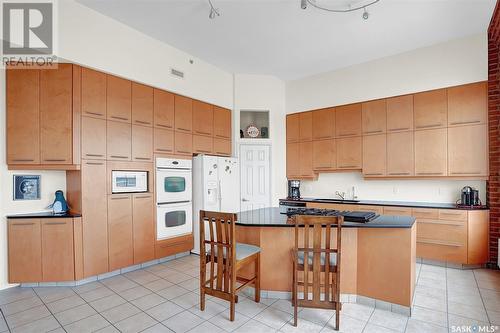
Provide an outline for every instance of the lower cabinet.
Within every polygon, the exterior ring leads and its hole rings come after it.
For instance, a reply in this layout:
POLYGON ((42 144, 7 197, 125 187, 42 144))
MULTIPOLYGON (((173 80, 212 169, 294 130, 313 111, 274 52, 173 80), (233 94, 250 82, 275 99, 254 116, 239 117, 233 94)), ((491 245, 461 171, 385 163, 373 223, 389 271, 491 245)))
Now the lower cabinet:
POLYGON ((74 246, 74 238, 73 219, 62 218, 41 219, 42 273, 42 281, 46 282, 61 281, 69 281, 75 279, 74 246))
POLYGON ((111 271, 133 265, 133 237, 132 214, 132 200, 131 195, 110 195, 108 198, 108 236, 109 258, 109 270, 111 271))
POLYGON ((41 263, 42 259, 41 248, 41 228, 39 219, 16 219, 8 221, 8 257, 9 279, 9 283, 30 282, 37 282, 42 281, 42 267, 41 263))
POLYGON ((153 193, 145 193, 143 194, 134 194, 132 198, 132 206, 133 216, 132 220, 133 228, 133 252, 134 264, 136 264, 148 261, 153 260, 155 256, 155 233, 154 206, 153 193))
POLYGON ((189 251, 194 248, 194 238, 192 234, 168 239, 165 240, 157 241, 155 245, 155 258, 161 258, 172 255, 177 253, 189 251))

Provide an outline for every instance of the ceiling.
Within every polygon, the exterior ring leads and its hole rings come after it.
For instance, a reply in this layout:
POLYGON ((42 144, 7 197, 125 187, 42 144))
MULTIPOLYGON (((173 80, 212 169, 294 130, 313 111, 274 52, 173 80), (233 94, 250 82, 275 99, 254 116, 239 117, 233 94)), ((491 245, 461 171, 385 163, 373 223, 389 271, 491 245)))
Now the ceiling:
MULTIPOLYGON (((300 0, 211 0, 222 15, 213 20, 208 19, 209 7, 208 0, 77 0, 81 3, 157 39, 231 72, 240 73, 274 75, 285 80, 291 80, 319 73, 325 72, 486 31, 495 5, 496 0, 382 0, 368 9, 370 16, 366 21, 361 18, 362 11, 343 14, 324 12, 311 7, 306 10, 300 9, 300 0)), ((315 0, 324 4, 357 2, 361 0, 315 0)))

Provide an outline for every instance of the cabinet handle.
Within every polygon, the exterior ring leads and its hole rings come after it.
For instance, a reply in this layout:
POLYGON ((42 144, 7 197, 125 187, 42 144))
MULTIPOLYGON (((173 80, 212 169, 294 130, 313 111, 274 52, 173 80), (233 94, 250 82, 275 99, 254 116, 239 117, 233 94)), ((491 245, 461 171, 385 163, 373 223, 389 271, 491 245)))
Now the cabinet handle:
POLYGON ((85 113, 98 116, 104 116, 104 114, 100 113, 86 111, 85 113))
POLYGON ((178 127, 177 130, 190 132, 190 130, 188 129, 178 127))
POLYGON ((66 225, 67 222, 45 222, 44 225, 66 225))
POLYGON ((417 243, 431 244, 447 246, 456 247, 462 247, 462 244, 455 243, 451 242, 442 241, 426 239, 417 239, 417 243))
POLYGON ((417 129, 431 128, 436 127, 442 126, 442 124, 440 123, 436 124, 426 125, 420 126, 416 126, 417 129))
POLYGON ((474 121, 470 121, 456 122, 451 122, 450 125, 456 125, 467 124, 480 123, 480 120, 472 120, 474 121))
POLYGON ((109 199, 114 200, 118 200, 129 199, 129 196, 124 196, 122 197, 112 197, 109 199))
POLYGON ((358 168, 358 166, 354 165, 348 165, 344 166, 339 166, 339 168, 358 168))
POLYGON ((172 152, 172 149, 166 149, 158 148, 155 150, 159 151, 168 152, 172 152))
POLYGON ((381 133, 384 131, 382 130, 376 130, 372 131, 368 131, 364 133, 366 134, 370 134, 381 133))
POLYGON ((451 223, 436 221, 431 221, 433 222, 427 221, 420 221, 419 219, 418 223, 421 224, 431 224, 444 225, 455 226, 459 227, 464 225, 463 224, 451 223))
POLYGON ((31 223, 14 223, 13 226, 28 226, 36 224, 33 222, 31 223))
POLYGON ((389 129, 389 131, 396 131, 407 130, 411 129, 408 127, 404 127, 406 128, 399 128, 389 129))
POLYGON ((100 154, 90 154, 86 153, 85 155, 91 157, 104 157, 104 155, 100 154))
POLYGON ((112 116, 109 118, 115 119, 127 121, 129 120, 128 118, 116 116, 112 116))
POLYGON ((391 175, 410 175, 410 173, 408 172, 391 172, 387 174, 391 175))
POLYGON ((177 151, 180 153, 192 154, 191 153, 191 152, 180 150, 177 151))
POLYGON ((217 134, 214 136, 221 138, 229 138, 229 136, 226 136, 217 134))
POLYGON ((462 214, 463 213, 458 213, 446 212, 442 212, 441 215, 456 216, 461 216, 462 214))
POLYGON ((172 126, 171 125, 157 124, 155 125, 159 127, 170 128, 171 130, 172 126))
POLYGON ((372 175, 383 175, 383 173, 366 173, 364 174, 369 176, 372 175))
POLYGON ((135 120, 136 123, 149 125, 152 123, 148 122, 139 120, 135 120))
POLYGON ((417 175, 441 175, 444 173, 440 172, 417 172, 417 175))
POLYGON ((403 213, 407 213, 407 211, 405 210, 391 209, 387 209, 388 212, 403 213))
POLYGON ((98 162, 88 162, 85 164, 90 165, 104 165, 104 163, 98 162))
POLYGON ((345 134, 339 134, 339 136, 342 136, 340 137, 345 136, 354 136, 357 134, 355 133, 347 133, 345 134))
POLYGON ((143 157, 134 157, 134 159, 139 160, 151 160, 151 158, 143 157))
POLYGON ((128 156, 116 155, 112 155, 109 157, 114 158, 126 159, 130 158, 128 156))
POLYGON ((64 162, 67 160, 65 159, 44 159, 44 161, 49 162, 64 162))
POLYGON ((327 139, 331 137, 332 136, 319 136, 321 137, 316 137, 313 139, 318 140, 319 138, 319 140, 323 139, 327 139))
POLYGON ((221 152, 217 151, 216 154, 227 155, 229 154, 226 152, 221 152))
POLYGON ((482 172, 478 171, 474 171, 470 172, 451 172, 451 174, 461 175, 472 174, 479 174, 482 172))
POLYGON ((194 131, 198 134, 207 135, 211 135, 211 133, 199 131, 194 131))
POLYGON ((33 159, 14 159, 11 161, 20 162, 32 162, 35 160, 33 159))
POLYGON ((136 199, 151 198, 151 195, 145 195, 143 196, 135 196, 136 199))
POLYGON ((196 152, 207 153, 211 153, 211 151, 197 149, 196 152))

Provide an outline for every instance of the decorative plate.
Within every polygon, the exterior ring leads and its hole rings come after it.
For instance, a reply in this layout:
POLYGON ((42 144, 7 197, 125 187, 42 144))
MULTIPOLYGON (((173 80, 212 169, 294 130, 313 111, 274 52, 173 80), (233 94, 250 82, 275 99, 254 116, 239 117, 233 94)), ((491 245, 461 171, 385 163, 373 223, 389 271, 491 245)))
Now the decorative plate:
POLYGON ((249 137, 253 138, 257 138, 259 136, 260 132, 260 130, 254 125, 249 125, 246 129, 246 133, 247 133, 249 137))

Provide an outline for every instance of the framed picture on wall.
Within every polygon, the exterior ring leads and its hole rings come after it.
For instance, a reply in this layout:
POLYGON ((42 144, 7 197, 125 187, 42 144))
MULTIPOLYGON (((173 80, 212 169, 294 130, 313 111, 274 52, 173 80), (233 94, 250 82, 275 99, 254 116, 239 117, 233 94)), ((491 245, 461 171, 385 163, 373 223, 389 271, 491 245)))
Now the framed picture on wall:
POLYGON ((41 175, 13 175, 13 200, 40 200, 40 185, 41 175))

